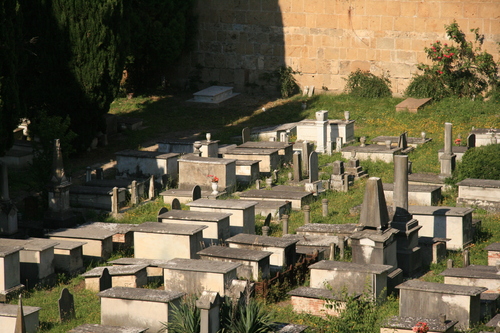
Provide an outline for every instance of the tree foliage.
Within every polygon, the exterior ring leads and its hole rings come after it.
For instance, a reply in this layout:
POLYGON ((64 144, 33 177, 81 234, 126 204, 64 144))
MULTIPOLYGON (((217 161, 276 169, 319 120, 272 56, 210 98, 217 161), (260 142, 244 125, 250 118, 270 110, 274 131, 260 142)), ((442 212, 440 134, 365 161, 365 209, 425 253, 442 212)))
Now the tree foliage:
POLYGON ((425 51, 432 64, 419 64, 418 69, 424 72, 413 78, 405 93, 406 96, 422 98, 427 97, 438 99, 454 95, 460 97, 466 97, 473 98, 486 92, 498 84, 498 65, 494 60, 492 55, 481 49, 485 37, 479 33, 479 28, 469 30, 474 34, 474 42, 466 40, 466 35, 454 21, 451 25, 445 25, 446 33, 452 44, 444 43, 438 40, 426 47, 425 51))

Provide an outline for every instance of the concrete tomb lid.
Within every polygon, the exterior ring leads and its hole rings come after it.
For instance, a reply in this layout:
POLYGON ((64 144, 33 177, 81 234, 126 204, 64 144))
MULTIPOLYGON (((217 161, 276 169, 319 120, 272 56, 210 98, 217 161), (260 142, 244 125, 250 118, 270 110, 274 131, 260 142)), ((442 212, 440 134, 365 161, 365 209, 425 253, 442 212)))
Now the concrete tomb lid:
POLYGON ((360 264, 349 262, 332 261, 328 260, 323 260, 309 266, 309 269, 329 270, 334 271, 342 271, 361 272, 379 274, 386 272, 388 272, 394 268, 390 265, 368 264, 360 264))
POLYGON ((344 224, 332 224, 312 223, 308 223, 296 229, 297 232, 306 232, 329 233, 353 233, 359 225, 357 224, 350 224, 352 223, 344 224))
POLYGON ((269 257, 274 253, 266 251, 256 250, 238 248, 234 248, 223 246, 211 246, 196 253, 203 256, 238 259, 240 260, 259 261, 267 257, 269 257))
POLYGON ((168 212, 161 214, 157 217, 160 219, 167 220, 164 222, 168 222, 168 220, 177 220, 211 222, 217 222, 226 218, 232 215, 231 213, 207 212, 203 212, 182 210, 173 210, 168 212))
POLYGON ((193 235, 209 227, 207 226, 201 225, 170 223, 145 222, 133 228, 133 232, 156 233, 162 234, 185 235, 193 235))
POLYGON ((500 273, 496 267, 494 266, 471 265, 466 267, 460 268, 449 268, 444 271, 440 274, 446 277, 457 277, 470 278, 487 279, 491 279, 500 280, 500 273))
POLYGON ((446 320, 443 322, 436 318, 407 317, 393 316, 395 317, 391 317, 384 322, 381 327, 412 330, 413 327, 419 322, 426 322, 429 328, 429 331, 436 332, 446 332, 452 327, 458 323, 458 321, 452 320, 446 320))
POLYGON ((168 159, 170 158, 179 156, 181 154, 175 153, 165 153, 154 151, 143 151, 128 149, 121 151, 115 153, 115 155, 120 156, 127 156, 141 158, 147 158, 164 159, 168 159))
POLYGON ((144 269, 149 265, 128 265, 114 266, 96 267, 89 271, 88 271, 80 276, 87 277, 100 277, 102 274, 105 268, 107 268, 109 273, 111 276, 130 275, 135 274, 140 271, 144 269))
POLYGON ((279 150, 280 149, 272 148, 242 148, 238 147, 229 150, 224 154, 227 155, 265 155, 278 154, 279 150))
POLYGON ((116 260, 110 261, 107 263, 114 265, 144 265, 154 267, 156 267, 160 265, 168 263, 169 260, 163 259, 157 259, 135 258, 121 258, 116 260))
POLYGON ((283 142, 273 141, 259 141, 253 142, 249 141, 242 144, 237 147, 240 148, 262 148, 281 149, 286 148, 292 146, 291 144, 283 142))
POLYGON ((389 221, 389 217, 381 180, 379 177, 370 177, 366 183, 366 187, 360 216, 360 224, 365 227, 380 228, 384 229, 387 228, 389 221))
POLYGON ((457 186, 466 186, 475 187, 494 188, 500 188, 500 180, 477 179, 472 179, 468 178, 457 183, 457 186))
MULTIPOLYGON (((500 243, 493 243, 485 247, 485 250, 488 251, 500 251, 500 243)), ((500 258, 499 259, 500 261, 500 258)))
POLYGON ((47 233, 50 238, 54 237, 73 238, 86 239, 103 240, 113 236, 117 232, 108 230, 88 224, 84 224, 75 228, 63 228, 52 231, 47 233))
POLYGON ((422 215, 445 216, 464 216, 471 213, 475 210, 474 208, 460 207, 438 206, 409 206, 408 210, 410 214, 415 215, 422 215))
POLYGON ((225 165, 233 163, 237 162, 236 161, 235 159, 217 158, 211 157, 204 157, 192 155, 184 155, 180 160, 179 158, 179 163, 186 163, 207 164, 214 164, 225 165))
POLYGON ((258 203, 257 201, 245 200, 232 199, 224 200, 200 199, 193 201, 186 204, 187 206, 194 207, 220 208, 227 209, 244 209, 252 207, 257 205, 258 203))
POLYGON ((413 290, 417 291, 437 293, 448 294, 462 295, 469 296, 477 296, 488 289, 484 287, 475 287, 441 283, 420 281, 420 280, 413 279, 405 282, 395 287, 401 290, 413 290))
POLYGON ((287 238, 294 239, 298 240, 297 246, 304 246, 325 247, 329 247, 332 243, 339 244, 339 237, 337 236, 310 235, 308 235, 286 234, 288 235, 283 235, 283 238, 287 238))
MULTIPOLYGON (((438 190, 442 189, 441 188, 441 186, 431 185, 408 185, 408 192, 430 192, 438 190)), ((394 189, 394 183, 383 183, 383 187, 384 191, 393 191, 394 189)))
POLYGON ((267 198, 279 200, 294 200, 301 199, 307 196, 311 195, 311 192, 301 191, 279 190, 271 189, 273 190, 261 190, 254 189, 240 193, 240 197, 247 198, 267 198))
MULTIPOLYGON (((3 317, 17 317, 18 309, 18 305, 16 304, 8 304, 0 303, 0 316, 3 317)), ((39 307, 27 306, 23 305, 22 307, 24 315, 26 316, 39 311, 42 309, 39 307)))
MULTIPOLYGON (((86 242, 75 241, 63 240, 59 240, 58 238, 57 243, 59 244, 55 245, 54 249, 61 250, 72 250, 81 247, 86 244, 88 243, 86 242)), ((30 238, 33 239, 44 239, 42 238, 30 238)))
POLYGON ((101 297, 134 300, 146 301, 163 303, 167 303, 174 300, 178 299, 186 294, 186 293, 180 291, 168 290, 145 289, 143 288, 115 287, 113 287, 97 293, 97 296, 101 297))
MULTIPOLYGON (((288 295, 302 297, 318 299, 338 300, 339 301, 345 300, 341 295, 337 294, 332 290, 320 288, 303 287, 299 287, 292 290, 287 293, 288 295)), ((349 295, 357 298, 362 294, 357 294, 355 295, 349 295)))
POLYGON ((69 333, 141 333, 145 332, 149 329, 147 328, 126 327, 124 326, 114 326, 94 324, 83 324, 69 331, 69 333))
POLYGON ((399 230, 394 228, 387 228, 389 229, 382 230, 380 231, 367 229, 355 232, 350 235, 351 239, 358 239, 356 240, 365 239, 369 239, 376 242, 385 242, 391 239, 395 234, 399 233, 399 230))
POLYGON ((217 273, 221 274, 227 273, 238 268, 241 264, 229 262, 207 260, 174 258, 167 263, 163 265, 158 266, 165 269, 202 272, 213 273, 217 273))
POLYGON ((250 166, 258 164, 262 160, 245 160, 237 159, 236 162, 236 166, 250 166))
POLYGON ((108 230, 113 231, 116 233, 123 234, 132 231, 133 228, 139 224, 114 223, 98 222, 91 222, 90 225, 108 230))
POLYGON ((18 246, 12 245, 14 246, 1 245, 0 248, 0 257, 5 257, 16 252, 18 252, 22 250, 23 248, 22 246, 18 246))
POLYGON ((47 239, 37 238, 39 239, 2 239, 1 241, 3 246, 14 246, 23 247, 23 251, 43 251, 48 249, 53 248, 58 244, 58 241, 47 239))
POLYGON ((496 134, 497 132, 500 133, 500 131, 499 129, 489 128, 475 128, 469 133, 480 134, 496 134))
POLYGON ((276 237, 268 236, 264 236, 248 234, 240 233, 226 240, 226 242, 230 243, 251 245, 258 246, 276 247, 283 248, 296 244, 299 240, 293 239, 276 237))

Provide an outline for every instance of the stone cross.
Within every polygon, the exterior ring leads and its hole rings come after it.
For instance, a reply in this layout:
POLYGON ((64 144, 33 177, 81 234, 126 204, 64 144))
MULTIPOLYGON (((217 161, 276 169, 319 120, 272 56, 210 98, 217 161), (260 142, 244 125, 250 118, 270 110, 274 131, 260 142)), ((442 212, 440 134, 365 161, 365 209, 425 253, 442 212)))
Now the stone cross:
POLYGON ((103 291, 108 289, 112 287, 112 278, 109 273, 109 270, 106 268, 104 268, 102 272, 101 276, 99 279, 99 291, 103 291))
POLYGON ((250 141, 250 139, 251 133, 250 128, 246 127, 242 129, 242 143, 246 143, 246 142, 250 141))
POLYGON ((293 180, 296 182, 300 182, 302 179, 302 173, 301 156, 300 152, 294 152, 293 157, 293 180))
POLYGON ((22 300, 22 296, 20 294, 19 296, 19 300, 17 314, 15 328, 14 333, 26 333, 26 331, 24 315, 22 300))
POLYGON ((73 295, 71 294, 67 288, 63 288, 61 292, 60 297, 58 300, 59 312, 59 317, 61 322, 65 322, 75 318, 74 299, 73 295))

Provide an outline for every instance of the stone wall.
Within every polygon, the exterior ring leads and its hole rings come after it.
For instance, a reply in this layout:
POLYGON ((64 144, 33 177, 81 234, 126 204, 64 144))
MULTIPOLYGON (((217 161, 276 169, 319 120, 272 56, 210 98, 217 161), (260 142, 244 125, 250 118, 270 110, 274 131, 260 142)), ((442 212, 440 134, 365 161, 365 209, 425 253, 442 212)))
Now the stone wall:
POLYGON ((172 83, 187 85, 189 80, 202 88, 215 84, 235 86, 236 91, 259 92, 266 82, 260 78, 262 73, 269 73, 284 63, 303 74, 295 76, 301 87, 313 84, 318 92, 325 91, 339 92, 343 90, 347 75, 358 68, 368 70, 377 75, 389 75, 394 93, 399 96, 407 86, 412 75, 418 72, 415 64, 427 61, 423 48, 436 40, 445 40, 444 25, 452 23, 454 18, 471 41, 469 29, 478 28, 485 37, 484 49, 498 57, 496 42, 500 42, 500 1, 496 0, 287 0, 198 0, 196 11, 198 16, 198 34, 194 50, 184 57, 183 64, 174 71, 172 83))

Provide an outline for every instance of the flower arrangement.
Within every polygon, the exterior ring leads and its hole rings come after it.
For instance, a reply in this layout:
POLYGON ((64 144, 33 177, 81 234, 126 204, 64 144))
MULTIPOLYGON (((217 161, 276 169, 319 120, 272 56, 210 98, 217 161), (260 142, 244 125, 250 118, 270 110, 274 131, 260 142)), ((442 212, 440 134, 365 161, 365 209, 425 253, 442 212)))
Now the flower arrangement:
POLYGON ((459 138, 456 138, 458 139, 454 139, 456 140, 454 141, 457 146, 460 146, 461 145, 461 141, 463 141, 459 138))
POLYGON ((427 333, 429 331, 429 327, 427 323, 425 322, 419 322, 412 328, 413 332, 420 333, 427 333))
POLYGON ((219 179, 217 176, 213 175, 207 175, 207 177, 211 177, 212 179, 210 180, 214 183, 218 183, 219 179))

